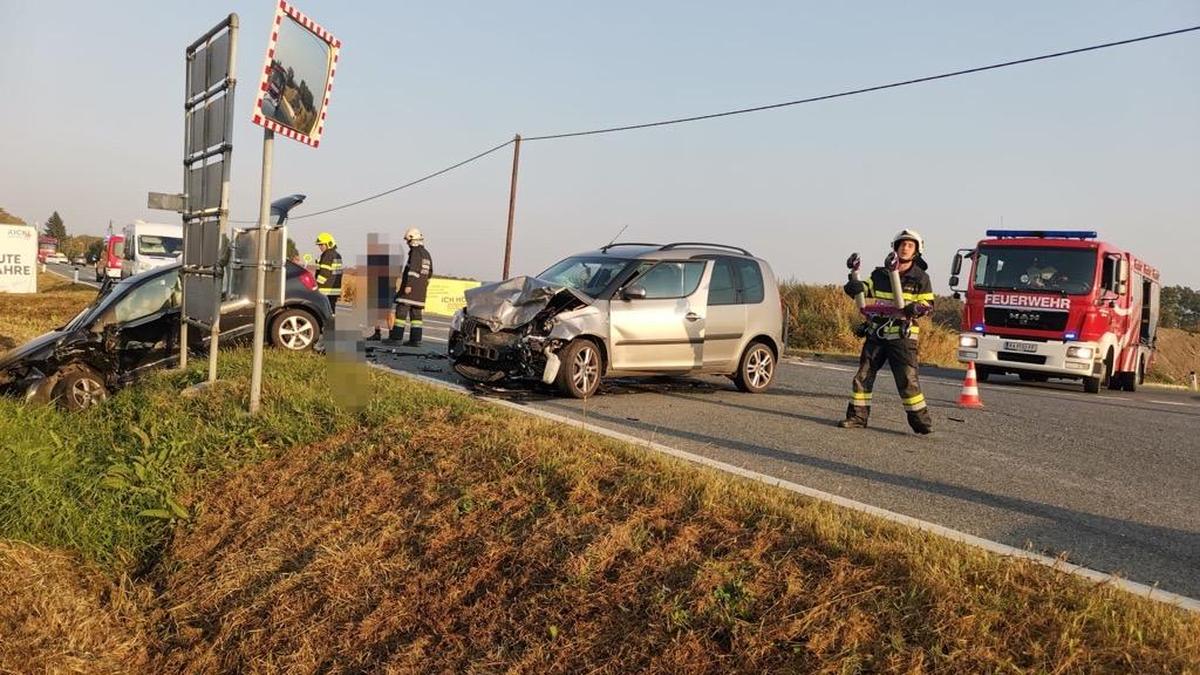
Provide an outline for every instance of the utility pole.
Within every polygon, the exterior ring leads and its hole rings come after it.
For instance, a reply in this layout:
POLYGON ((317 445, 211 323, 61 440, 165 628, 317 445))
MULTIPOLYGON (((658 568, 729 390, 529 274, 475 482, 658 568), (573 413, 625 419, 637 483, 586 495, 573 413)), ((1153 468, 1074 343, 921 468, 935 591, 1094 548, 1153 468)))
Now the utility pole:
POLYGON ((520 133, 514 136, 514 149, 510 190, 510 195, 507 224, 506 243, 503 263, 502 280, 509 279, 512 246, 515 209, 521 139, 520 133))

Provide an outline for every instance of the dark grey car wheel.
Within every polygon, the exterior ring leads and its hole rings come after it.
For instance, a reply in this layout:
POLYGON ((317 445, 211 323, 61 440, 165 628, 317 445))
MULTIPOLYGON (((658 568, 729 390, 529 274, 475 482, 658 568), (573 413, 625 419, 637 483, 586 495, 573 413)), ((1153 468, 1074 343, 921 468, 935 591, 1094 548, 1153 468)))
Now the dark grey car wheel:
POLYGON ((70 411, 80 411, 101 403, 107 399, 108 391, 102 377, 89 367, 80 364, 69 366, 59 374, 58 380, 53 389, 52 398, 59 407, 70 411))
POLYGON ((320 336, 321 329, 314 317, 306 311, 298 309, 287 309, 280 313, 272 322, 271 341, 276 347, 293 351, 302 351, 310 349, 316 344, 320 336))

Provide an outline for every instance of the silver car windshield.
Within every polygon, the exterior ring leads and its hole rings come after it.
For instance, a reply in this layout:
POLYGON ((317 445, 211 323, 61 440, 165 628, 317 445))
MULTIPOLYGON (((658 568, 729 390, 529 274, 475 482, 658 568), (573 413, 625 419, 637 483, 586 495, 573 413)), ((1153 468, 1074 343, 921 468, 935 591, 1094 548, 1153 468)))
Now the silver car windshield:
POLYGON ((568 287, 594 297, 599 296, 610 283, 635 261, 628 259, 617 259, 606 257, 571 257, 560 261, 538 275, 538 278, 553 284, 568 287))

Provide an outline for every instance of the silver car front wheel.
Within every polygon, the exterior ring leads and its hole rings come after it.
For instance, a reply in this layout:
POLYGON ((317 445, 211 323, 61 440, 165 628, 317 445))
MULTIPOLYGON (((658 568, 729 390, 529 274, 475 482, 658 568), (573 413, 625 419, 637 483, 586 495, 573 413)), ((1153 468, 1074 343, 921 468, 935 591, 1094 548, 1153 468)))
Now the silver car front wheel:
POLYGON ((577 339, 566 346, 559 355, 562 362, 557 378, 559 388, 564 393, 575 398, 589 398, 598 388, 603 371, 602 355, 595 343, 587 339, 577 339))

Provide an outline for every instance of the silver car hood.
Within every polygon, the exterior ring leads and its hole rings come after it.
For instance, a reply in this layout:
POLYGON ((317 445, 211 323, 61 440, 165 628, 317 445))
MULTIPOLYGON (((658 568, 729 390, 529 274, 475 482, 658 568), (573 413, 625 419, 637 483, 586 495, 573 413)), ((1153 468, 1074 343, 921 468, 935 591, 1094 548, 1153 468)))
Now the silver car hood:
POLYGON ((593 303, 593 298, 568 287, 551 283, 535 277, 519 276, 504 281, 469 289, 465 293, 466 305, 465 314, 488 325, 493 331, 521 326, 531 321, 560 293, 569 293, 584 305, 593 303))

